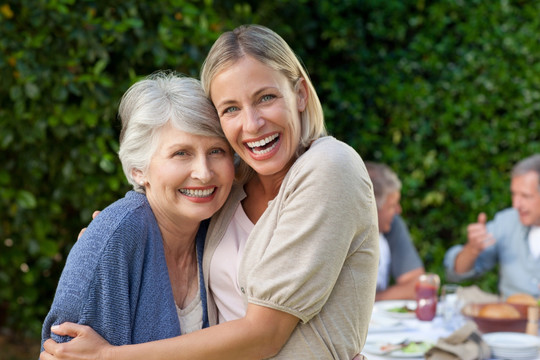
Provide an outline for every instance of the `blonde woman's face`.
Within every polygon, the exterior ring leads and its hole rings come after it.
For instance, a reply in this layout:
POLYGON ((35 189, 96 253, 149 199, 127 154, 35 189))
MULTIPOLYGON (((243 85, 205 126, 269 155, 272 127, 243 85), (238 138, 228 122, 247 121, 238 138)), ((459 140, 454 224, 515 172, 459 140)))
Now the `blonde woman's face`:
POLYGON ((288 79, 281 73, 250 57, 246 56, 231 66, 222 71, 215 76, 211 84, 211 98, 217 110, 224 133, 234 149, 244 161, 256 171, 260 176, 271 176, 282 175, 287 172, 295 159, 295 154, 300 142, 300 113, 305 109, 307 101, 307 88, 303 80, 297 90, 293 89, 288 79))

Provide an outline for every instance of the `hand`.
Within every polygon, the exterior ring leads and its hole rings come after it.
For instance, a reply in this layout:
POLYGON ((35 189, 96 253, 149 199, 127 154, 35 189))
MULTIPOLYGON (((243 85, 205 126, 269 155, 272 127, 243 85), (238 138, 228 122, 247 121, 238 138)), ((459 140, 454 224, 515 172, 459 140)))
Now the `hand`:
MULTIPOLYGON (((80 239, 80 238, 85 231, 86 229, 86 227, 82 229, 81 230, 77 238, 77 240, 80 239)), ((94 211, 92 215, 92 219, 96 219, 94 218, 101 212, 99 211, 94 211)))
POLYGON ((486 248, 493 245, 496 241, 494 237, 489 233, 488 234, 486 224, 487 218, 486 213, 480 213, 478 216, 478 222, 469 224, 467 228, 467 233, 468 241, 466 245, 470 251, 477 255, 483 251, 486 248))
POLYGON ((107 356, 115 347, 111 345, 89 326, 67 322, 57 326, 53 326, 50 330, 56 334, 73 337, 72 340, 66 343, 56 343, 53 339, 48 339, 44 344, 44 350, 40 355, 40 360, 66 359, 67 360, 94 360, 112 358, 107 356))

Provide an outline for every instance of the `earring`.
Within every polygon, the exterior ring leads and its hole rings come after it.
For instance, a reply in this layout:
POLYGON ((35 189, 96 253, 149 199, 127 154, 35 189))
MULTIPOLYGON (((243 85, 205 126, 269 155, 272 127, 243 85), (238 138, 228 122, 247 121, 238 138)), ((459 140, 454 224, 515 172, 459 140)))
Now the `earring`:
POLYGON ((140 181, 140 185, 143 186, 144 185, 144 181, 140 181))

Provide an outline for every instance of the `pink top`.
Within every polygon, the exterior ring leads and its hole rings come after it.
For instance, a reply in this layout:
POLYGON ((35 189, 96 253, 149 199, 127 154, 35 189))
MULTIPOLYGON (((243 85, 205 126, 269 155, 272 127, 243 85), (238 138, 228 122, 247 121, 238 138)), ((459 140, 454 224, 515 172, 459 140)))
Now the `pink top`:
POLYGON ((210 296, 213 296, 218 310, 219 323, 241 318, 245 316, 246 309, 244 305, 243 298, 238 281, 238 269, 247 239, 254 226, 254 225, 244 212, 243 207, 239 204, 231 221, 228 226, 223 238, 217 247, 210 263, 209 278, 209 282, 210 296))

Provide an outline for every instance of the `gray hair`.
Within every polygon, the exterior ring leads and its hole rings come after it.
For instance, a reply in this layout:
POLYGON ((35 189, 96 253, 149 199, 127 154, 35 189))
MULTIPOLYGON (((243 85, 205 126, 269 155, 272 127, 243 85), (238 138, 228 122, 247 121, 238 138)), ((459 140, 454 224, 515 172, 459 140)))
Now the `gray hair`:
POLYGON ((374 194, 376 199, 377 208, 380 209, 385 202, 388 195, 393 192, 401 191, 402 186, 401 182, 395 172, 390 169, 387 165, 379 163, 367 162, 365 164, 369 175, 373 185, 374 194))
POLYGON ((122 97, 119 107, 119 117, 122 123, 119 154, 125 176, 135 191, 144 193, 144 187, 137 183, 133 177, 133 171, 138 170, 145 173, 158 146, 163 128, 169 122, 179 130, 195 135, 219 137, 226 140, 220 125, 216 110, 202 89, 200 82, 195 79, 181 76, 172 72, 159 71, 132 85, 122 97))
MULTIPOLYGON (((201 81, 205 92, 210 97, 211 82, 218 73, 231 66, 245 56, 250 56, 264 64, 284 74, 290 82, 292 88, 296 89, 299 80, 303 78, 307 85, 309 91, 307 106, 301 115, 301 133, 300 146, 297 150, 297 155, 302 154, 311 142, 327 134, 324 122, 324 116, 321 104, 314 87, 306 71, 293 51, 282 37, 273 31, 263 26, 257 25, 242 25, 231 31, 225 32, 216 40, 203 64, 201 71, 201 81)), ((249 178, 254 172, 242 161, 237 171, 237 177, 245 179, 249 178)))
POLYGON ((524 159, 518 162, 513 168, 511 173, 511 177, 519 176, 529 172, 535 172, 538 174, 539 182, 539 192, 540 190, 540 154, 535 154, 524 159))

